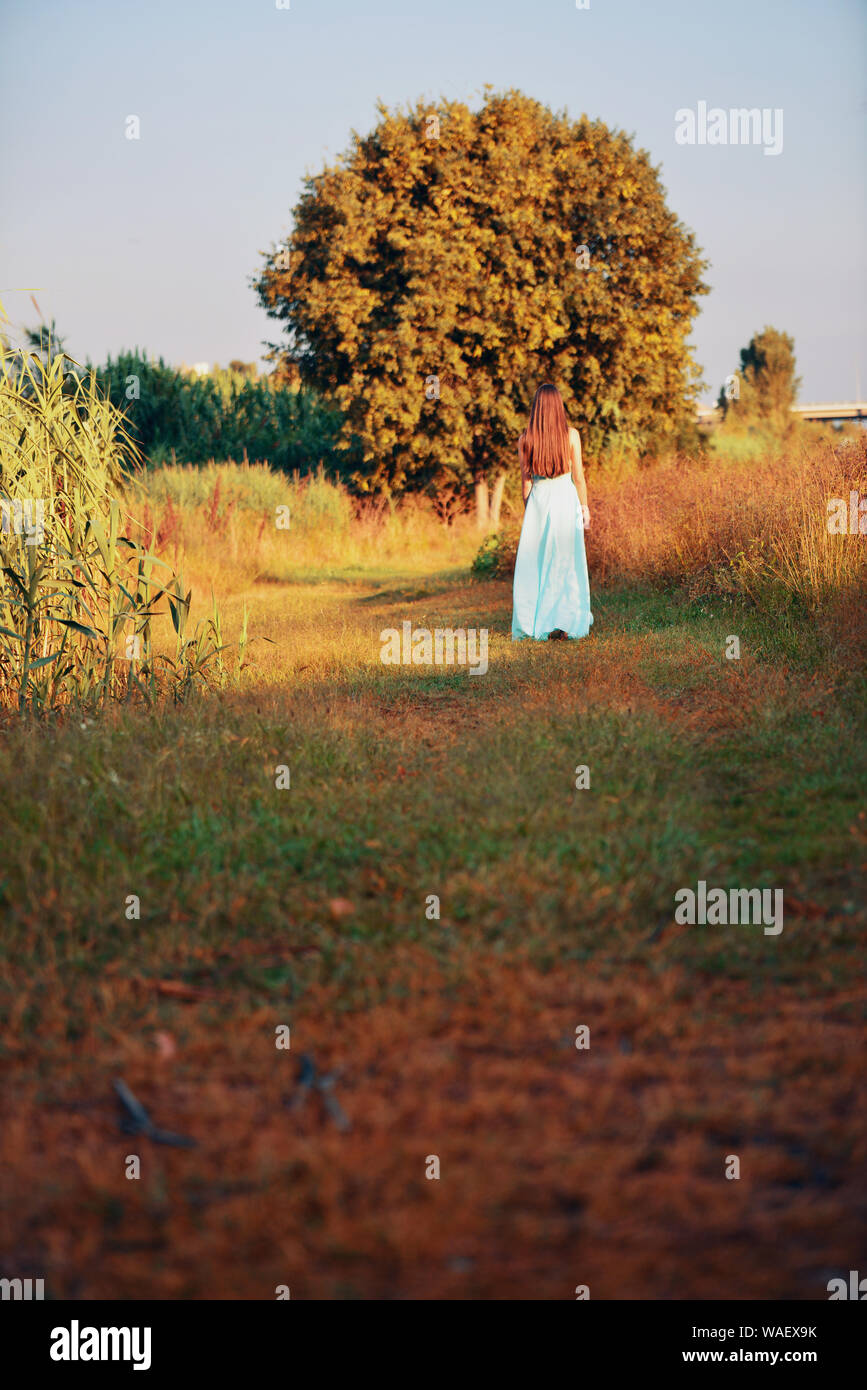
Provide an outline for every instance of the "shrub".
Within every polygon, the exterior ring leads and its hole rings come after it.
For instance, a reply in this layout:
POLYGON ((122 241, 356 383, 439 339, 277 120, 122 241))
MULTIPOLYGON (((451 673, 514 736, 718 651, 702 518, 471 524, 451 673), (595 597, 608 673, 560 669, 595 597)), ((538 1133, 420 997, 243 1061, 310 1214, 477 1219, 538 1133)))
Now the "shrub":
POLYGON ((99 385, 118 410, 124 412, 126 429, 142 454, 155 463, 179 460, 183 464, 202 464, 219 457, 266 460, 277 470, 310 472, 331 461, 340 423, 339 417, 316 393, 286 385, 270 376, 253 378, 246 372, 222 369, 205 376, 191 376, 138 351, 123 353, 95 370, 99 385))
POLYGON ((479 579, 505 579, 513 577, 520 529, 506 528, 486 536, 472 564, 472 573, 479 579))

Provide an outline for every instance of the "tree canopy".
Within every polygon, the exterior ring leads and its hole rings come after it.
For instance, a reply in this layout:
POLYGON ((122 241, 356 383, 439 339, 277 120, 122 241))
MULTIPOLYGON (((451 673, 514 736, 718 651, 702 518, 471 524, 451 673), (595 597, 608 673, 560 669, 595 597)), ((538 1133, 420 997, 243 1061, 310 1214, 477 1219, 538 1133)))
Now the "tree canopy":
POLYGON ((748 346, 740 350, 740 369, 720 392, 719 403, 728 419, 730 411, 734 421, 764 424, 783 429, 791 423, 791 407, 795 402, 800 383, 796 375, 794 340, 790 336, 767 325, 763 330, 752 337, 748 346))
POLYGON ((360 444, 359 487, 388 493, 435 484, 490 482, 510 463, 535 390, 546 379, 557 385, 590 453, 598 454, 615 436, 640 448, 659 436, 671 438, 692 415, 697 373, 687 342, 705 269, 691 234, 667 207, 657 171, 629 137, 585 116, 575 121, 515 91, 497 95, 488 90, 480 111, 454 101, 394 113, 380 104, 378 125, 365 137, 354 133, 350 148, 334 165, 307 179, 289 238, 269 252, 254 284, 263 307, 285 326, 286 339, 273 350, 339 405, 345 418, 339 448, 360 444))

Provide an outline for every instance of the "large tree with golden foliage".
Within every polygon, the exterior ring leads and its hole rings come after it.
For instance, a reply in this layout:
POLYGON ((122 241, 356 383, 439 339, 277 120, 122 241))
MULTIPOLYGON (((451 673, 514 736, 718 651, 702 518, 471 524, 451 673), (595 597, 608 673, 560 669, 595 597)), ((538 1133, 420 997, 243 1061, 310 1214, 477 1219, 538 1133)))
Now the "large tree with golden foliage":
POLYGON ((332 397, 344 413, 343 448, 359 442, 364 457, 355 478, 362 489, 391 493, 451 483, 474 487, 483 520, 491 484, 497 499, 537 384, 555 382, 592 456, 616 437, 638 448, 673 435, 690 416, 697 374, 687 342, 705 269, 691 234, 667 207, 657 171, 626 135, 583 117, 576 122, 514 91, 497 96, 489 91, 478 113, 457 102, 393 113, 381 105, 379 123, 335 164, 307 180, 288 239, 269 253, 254 286, 269 315, 284 322, 288 337, 277 349, 305 381, 332 397))

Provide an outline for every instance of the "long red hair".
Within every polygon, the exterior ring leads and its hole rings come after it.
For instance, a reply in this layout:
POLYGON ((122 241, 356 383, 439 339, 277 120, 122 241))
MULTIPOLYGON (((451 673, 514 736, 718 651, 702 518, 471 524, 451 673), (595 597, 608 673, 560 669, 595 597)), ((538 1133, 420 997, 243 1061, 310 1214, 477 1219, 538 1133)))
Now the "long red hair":
POLYGON ((557 388, 546 382, 538 388, 534 396, 527 428, 522 436, 525 466, 529 474, 547 478, 558 476, 569 470, 570 462, 569 428, 563 401, 557 388))

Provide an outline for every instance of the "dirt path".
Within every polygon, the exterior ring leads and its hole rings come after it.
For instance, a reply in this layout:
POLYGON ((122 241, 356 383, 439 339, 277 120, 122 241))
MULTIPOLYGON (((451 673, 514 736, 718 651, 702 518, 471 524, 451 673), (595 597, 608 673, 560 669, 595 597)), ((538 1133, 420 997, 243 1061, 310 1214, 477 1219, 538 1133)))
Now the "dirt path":
POLYGON ((508 642, 508 589, 432 582, 257 590, 251 632, 262 637, 247 684, 194 707, 8 738, 0 753, 0 781, 17 796, 5 809, 3 1034, 9 1119, 1 1131, 3 1276, 43 1276, 54 1297, 270 1298, 285 1283, 297 1298, 572 1298, 586 1284, 592 1298, 824 1298, 827 1280, 856 1265, 867 1222, 862 1062, 864 1005, 858 954, 867 830, 861 807, 852 711, 830 683, 747 648, 738 667, 720 657, 726 615, 660 614, 655 598, 599 595, 599 626, 588 643, 530 648, 508 642), (673 891, 702 877, 725 886, 783 883, 791 905, 779 940, 755 928, 682 929, 673 922, 673 891), (407 618, 420 625, 490 623, 490 675, 382 667, 378 632, 407 618), (121 1133, 111 1082, 121 1075, 160 1127, 196 1140, 188 1150, 121 1133), (275 790, 275 768, 291 768, 291 790, 275 790), (575 765, 590 767, 590 789, 575 789, 575 765), (308 1058, 333 1089, 310 1088, 308 1058), (274 1046, 281 1026, 291 1027, 291 1049, 274 1046), (140 918, 124 916, 129 894, 139 897, 140 918), (129 1155, 141 1158, 141 1177, 126 1177, 129 1155))

